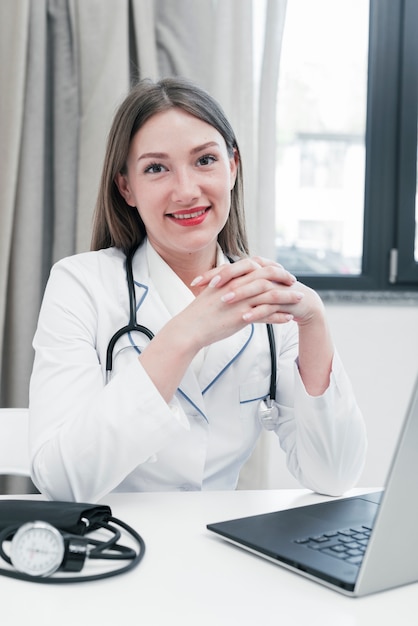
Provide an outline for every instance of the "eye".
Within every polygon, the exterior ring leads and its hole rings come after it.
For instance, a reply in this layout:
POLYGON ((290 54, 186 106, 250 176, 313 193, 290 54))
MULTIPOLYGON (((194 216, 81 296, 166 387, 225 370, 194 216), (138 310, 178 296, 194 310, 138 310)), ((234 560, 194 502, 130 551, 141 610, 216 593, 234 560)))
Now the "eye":
POLYGON ((203 156, 199 158, 197 162, 198 166, 205 166, 210 165, 217 161, 217 158, 214 156, 209 154, 203 156))
POLYGON ((159 163, 152 163, 145 168, 144 173, 148 173, 155 174, 161 173, 167 169, 161 164, 159 163))

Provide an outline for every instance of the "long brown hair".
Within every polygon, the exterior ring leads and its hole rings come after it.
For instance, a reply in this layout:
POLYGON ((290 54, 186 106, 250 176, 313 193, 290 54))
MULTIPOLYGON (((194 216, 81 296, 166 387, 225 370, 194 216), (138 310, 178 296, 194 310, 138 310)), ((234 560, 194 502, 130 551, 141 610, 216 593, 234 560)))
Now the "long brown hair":
POLYGON ((150 117, 159 112, 178 107, 216 128, 224 138, 228 153, 231 158, 237 153, 238 161, 236 182, 231 192, 231 206, 227 222, 218 236, 218 241, 223 251, 228 255, 241 257, 248 255, 248 243, 246 234, 243 201, 243 181, 241 160, 234 132, 219 104, 203 89, 183 78, 166 78, 156 83, 148 79, 141 80, 131 91, 117 110, 108 138, 101 180, 94 216, 91 249, 96 250, 113 246, 120 248, 126 252, 140 244, 146 236, 145 226, 137 210, 129 206, 122 197, 115 182, 116 175, 120 172, 126 174, 126 163, 131 141, 135 134, 150 117))

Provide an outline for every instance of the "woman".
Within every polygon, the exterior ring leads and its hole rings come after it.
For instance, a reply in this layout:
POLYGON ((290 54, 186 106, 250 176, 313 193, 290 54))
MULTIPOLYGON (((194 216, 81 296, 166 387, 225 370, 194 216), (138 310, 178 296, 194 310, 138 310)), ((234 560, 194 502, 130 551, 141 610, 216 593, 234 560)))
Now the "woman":
POLYGON ((276 403, 279 418, 271 422, 286 453, 289 469, 302 485, 327 494, 339 494, 354 484, 362 469, 366 449, 364 424, 342 365, 334 350, 321 300, 315 292, 301 284, 279 264, 248 255, 242 204, 242 171, 238 146, 233 132, 218 104, 203 90, 183 79, 166 79, 156 83, 141 81, 118 109, 109 136, 95 216, 91 252, 64 259, 54 266, 47 286, 34 340, 35 356, 30 398, 33 480, 41 491, 53 499, 95 501, 112 491, 235 489, 242 465, 249 458, 262 428, 263 402, 268 399, 272 366, 266 324, 273 324, 278 373, 276 403), (107 350, 110 338, 128 323, 130 310, 146 334, 137 330, 121 333, 107 350), (126 278, 131 261, 136 304, 129 300, 126 278))

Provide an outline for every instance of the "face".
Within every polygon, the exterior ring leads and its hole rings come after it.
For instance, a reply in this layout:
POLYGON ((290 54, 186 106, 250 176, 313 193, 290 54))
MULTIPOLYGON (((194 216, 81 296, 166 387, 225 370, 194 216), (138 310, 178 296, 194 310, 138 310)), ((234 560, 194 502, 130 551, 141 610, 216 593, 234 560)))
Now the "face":
POLYGON ((224 138, 214 127, 178 108, 174 108, 156 114, 145 123, 132 139, 127 161, 127 173, 118 175, 116 182, 120 192, 130 207, 136 207, 144 223, 149 240, 160 255, 168 262, 185 255, 206 255, 212 259, 215 253, 218 234, 225 224, 230 210, 231 191, 235 183, 238 156, 229 157, 224 138))

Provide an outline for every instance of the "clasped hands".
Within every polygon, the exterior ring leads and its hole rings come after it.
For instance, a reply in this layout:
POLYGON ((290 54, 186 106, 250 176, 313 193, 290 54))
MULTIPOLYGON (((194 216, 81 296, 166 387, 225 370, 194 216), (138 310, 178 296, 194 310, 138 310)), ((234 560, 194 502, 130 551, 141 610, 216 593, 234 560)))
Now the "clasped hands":
POLYGON ((318 315, 323 315, 322 302, 316 292, 301 283, 278 263, 257 256, 240 260, 234 263, 222 265, 207 272, 192 281, 191 286, 200 288, 200 294, 198 298, 209 292, 216 292, 220 303, 226 306, 234 307, 240 314, 242 325, 249 323, 272 323, 279 324, 288 322, 293 319, 300 325, 308 324, 318 315))
POLYGON ((214 268, 195 278, 190 286, 196 296, 189 305, 171 319, 157 334, 138 358, 165 399, 170 399, 194 356, 203 348, 232 335, 252 323, 263 323, 282 324, 294 320, 299 325, 299 370, 307 391, 312 395, 320 395, 328 387, 333 350, 327 327, 324 308, 321 300, 316 292, 301 283, 279 264, 260 257, 251 257, 214 268), (166 367, 161 368, 161 359, 165 360, 166 367))

